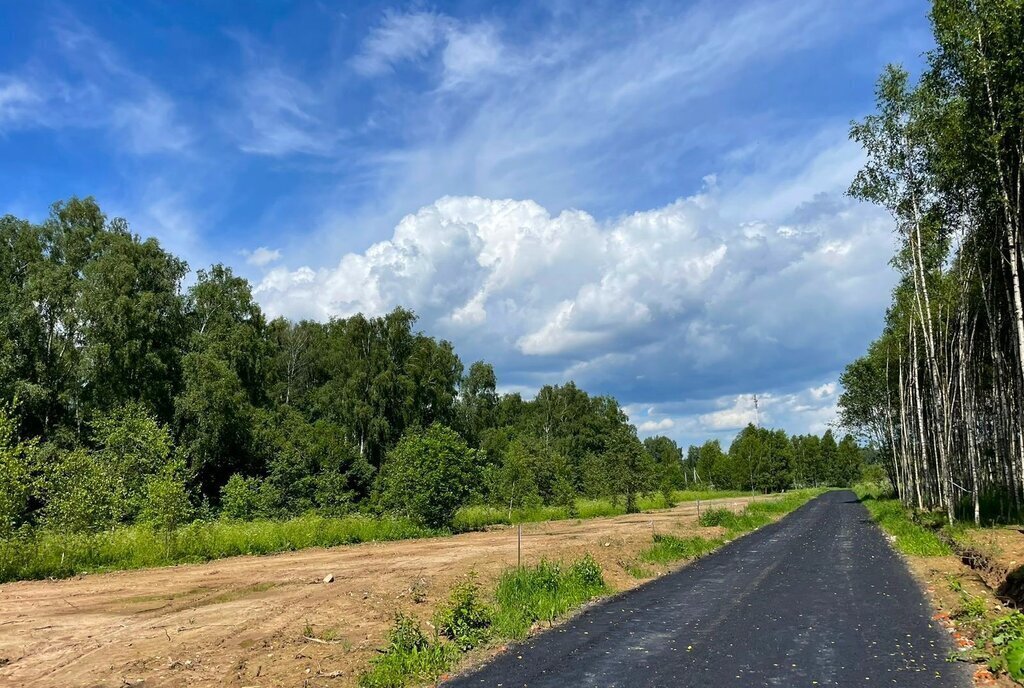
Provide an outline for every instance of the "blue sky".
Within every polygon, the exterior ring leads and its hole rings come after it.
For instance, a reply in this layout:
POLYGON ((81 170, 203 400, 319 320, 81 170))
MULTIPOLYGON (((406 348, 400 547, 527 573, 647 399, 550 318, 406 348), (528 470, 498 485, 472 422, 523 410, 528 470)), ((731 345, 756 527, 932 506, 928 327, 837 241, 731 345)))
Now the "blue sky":
POLYGON ((51 202, 73 195, 94 195, 109 214, 125 216, 138 234, 155 236, 195 267, 223 261, 250 278, 269 313, 321 319, 406 305, 419 312, 424 330, 451 339, 467 362, 482 357, 495 363, 504 388, 533 392, 540 384, 574 379, 593 392, 616 394, 644 433, 663 432, 684 442, 729 437, 753 416, 752 394, 761 396, 761 420, 796 432, 821 431, 834 415, 837 376, 877 333, 894 278, 887 264, 893 245, 888 217, 842 195, 862 157, 847 139, 848 123, 872 110, 874 80, 887 61, 918 69, 930 42, 926 2, 809 1, 513 3, 132 2, 3 3, 0 24, 16 28, 0 46, 0 212, 42 220, 51 202))

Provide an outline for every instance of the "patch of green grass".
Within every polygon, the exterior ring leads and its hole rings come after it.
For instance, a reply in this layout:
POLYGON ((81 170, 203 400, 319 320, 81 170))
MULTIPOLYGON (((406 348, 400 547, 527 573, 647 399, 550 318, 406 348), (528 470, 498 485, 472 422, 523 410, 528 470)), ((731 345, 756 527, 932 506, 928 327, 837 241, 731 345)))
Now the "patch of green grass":
MULTIPOLYGON (((457 532, 481 529, 491 525, 524 523, 557 520, 580 519, 621 515, 625 514, 625 505, 623 499, 614 503, 608 498, 596 499, 580 498, 575 501, 575 510, 571 510, 566 506, 541 506, 529 508, 513 509, 510 516, 508 508, 485 505, 474 505, 461 508, 456 514, 452 528, 457 532)), ((748 492, 716 490, 686 490, 673 492, 671 500, 673 504, 705 500, 749 496, 748 492)), ((644 511, 667 508, 664 498, 660 493, 641 496, 638 500, 638 507, 644 511)))
POLYGON ((473 577, 453 588, 447 603, 434 616, 435 637, 431 638, 424 634, 419 622, 399 613, 389 634, 388 644, 360 677, 359 684, 364 688, 394 688, 433 681, 456 664, 461 654, 486 642, 490 638, 523 639, 536 621, 552 622, 558 617, 607 591, 600 566, 588 555, 567 566, 560 563, 543 561, 534 566, 508 570, 501 577, 496 588, 494 606, 487 605, 481 600, 477 583, 473 577))
POLYGON ((670 535, 654 535, 654 545, 640 554, 640 560, 647 563, 666 565, 685 559, 694 559, 712 552, 724 544, 725 540, 721 538, 686 537, 682 538, 670 535))
POLYGON ((647 568, 634 563, 625 566, 625 569, 633 578, 641 580, 649 578, 653 576, 654 572, 647 568))
POLYGON ((459 584, 452 590, 447 604, 441 607, 435 615, 433 624, 438 634, 448 639, 462 651, 467 651, 485 642, 490 635, 494 611, 480 599, 479 590, 475 577, 471 576, 469 580, 459 584))
POLYGON ((457 645, 430 639, 424 634, 418 622, 404 614, 398 614, 388 637, 388 643, 379 657, 372 661, 371 668, 360 676, 359 685, 364 688, 401 688, 411 683, 432 681, 454 665, 461 653, 457 645))
POLYGON ((28 579, 63 578, 81 573, 160 566, 205 561, 238 555, 259 555, 318 546, 325 547, 371 541, 381 541, 423 537, 436 534, 405 519, 356 516, 335 518, 307 515, 285 520, 261 520, 248 522, 226 521, 197 522, 168 533, 140 525, 97 533, 62 533, 40 530, 0 542, 0 582, 28 579))
POLYGON ((923 525, 913 518, 912 512, 895 499, 876 496, 869 491, 858 486, 857 491, 861 501, 881 528, 893 538, 895 548, 902 553, 914 556, 942 556, 952 554, 951 548, 941 540, 936 531, 923 525))
POLYGON ((494 628, 500 636, 513 639, 525 638, 534 623, 539 622, 551 623, 565 613, 598 596, 608 592, 601 569, 595 560, 588 555, 569 566, 554 562, 543 561, 533 566, 508 570, 501 576, 496 589, 496 611, 494 617, 494 628))
POLYGON ((699 524, 706 527, 722 526, 728 530, 728 536, 724 538, 687 537, 683 538, 670 535, 654 535, 654 545, 640 554, 640 560, 647 563, 666 565, 685 559, 694 559, 712 552, 734 537, 756 529, 772 521, 774 516, 789 513, 826 490, 806 489, 788 493, 775 499, 750 502, 740 514, 727 509, 715 508, 702 512, 698 520, 699 524))

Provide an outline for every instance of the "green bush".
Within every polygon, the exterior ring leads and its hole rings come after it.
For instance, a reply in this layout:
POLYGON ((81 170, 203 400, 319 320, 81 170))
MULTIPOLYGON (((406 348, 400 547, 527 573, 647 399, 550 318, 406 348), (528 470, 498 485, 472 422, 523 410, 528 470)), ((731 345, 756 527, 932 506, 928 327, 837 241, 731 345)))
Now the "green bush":
POLYGON ((268 481, 263 479, 234 474, 221 489, 221 514, 227 518, 243 520, 251 520, 259 518, 268 518, 274 516, 280 503, 280 495, 274 486, 268 481))
POLYGON ((389 634, 388 644, 380 656, 372 661, 371 668, 360 676, 359 683, 363 688, 401 688, 412 682, 432 681, 454 664, 459 655, 459 649, 453 644, 431 641, 422 631, 418 623, 410 617, 399 613, 389 634))
POLYGON ((172 531, 189 520, 194 513, 184 476, 185 470, 183 464, 172 464, 147 481, 145 487, 146 498, 139 516, 142 522, 150 524, 155 528, 166 531, 172 531))
POLYGON ((698 520, 699 525, 707 527, 720 526, 726 526, 735 520, 735 515, 731 510, 724 508, 714 508, 702 512, 698 520))
POLYGON ((492 609, 480 600, 478 586, 473 578, 454 587, 447 604, 438 611, 434 619, 434 625, 439 635, 449 639, 461 650, 465 651, 477 646, 486 640, 490 632, 493 615, 492 609))
POLYGON ((386 457, 378 485, 378 502, 384 509, 403 514, 428 527, 441 529, 451 527, 457 510, 463 505, 473 490, 476 480, 475 453, 456 432, 439 424, 434 424, 424 432, 415 432, 405 435, 386 457))
POLYGON ((496 592, 497 608, 494 619, 495 630, 502 636, 517 639, 525 637, 534 623, 538 621, 551 622, 569 610, 607 591, 600 566, 588 555, 568 567, 559 563, 543 561, 534 566, 514 569, 505 572, 500 578, 496 592))

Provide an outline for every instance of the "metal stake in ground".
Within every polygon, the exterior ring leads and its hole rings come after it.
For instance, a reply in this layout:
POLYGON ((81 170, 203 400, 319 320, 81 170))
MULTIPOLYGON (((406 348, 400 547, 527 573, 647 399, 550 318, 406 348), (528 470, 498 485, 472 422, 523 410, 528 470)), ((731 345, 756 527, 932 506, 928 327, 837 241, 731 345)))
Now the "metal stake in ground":
POLYGON ((521 554, 522 532, 522 526, 523 525, 519 524, 517 530, 518 530, 517 553, 517 567, 521 569, 521 554))

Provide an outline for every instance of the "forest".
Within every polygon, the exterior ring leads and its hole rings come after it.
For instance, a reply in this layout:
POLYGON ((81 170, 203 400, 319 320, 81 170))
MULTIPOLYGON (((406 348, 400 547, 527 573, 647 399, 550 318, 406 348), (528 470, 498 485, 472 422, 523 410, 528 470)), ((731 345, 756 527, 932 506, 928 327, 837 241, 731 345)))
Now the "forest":
POLYGON ((607 498, 634 512, 640 495, 660 495, 670 504, 674 490, 690 487, 776 491, 795 486, 848 484, 860 475, 862 452, 852 437, 787 436, 784 431, 748 426, 725 452, 716 441, 684 452, 668 437, 640 438, 616 399, 589 394, 572 383, 543 386, 533 399, 499 393, 494 368, 481 360, 465 367, 450 343, 417 331, 415 314, 400 307, 381 317, 352 316, 324 322, 268 320, 255 300, 249 283, 221 264, 189 275, 189 267, 150 238, 139 238, 123 219, 108 219, 91 197, 55 203, 47 220, 37 224, 10 216, 0 219, 0 381, 0 537, 28 537, 32 532, 90 533, 138 523, 167 530, 198 520, 284 518, 295 515, 395 514, 436 530, 450 528, 458 508, 475 503, 508 509, 560 504, 572 515, 580 498, 607 498))
POLYGON ((948 521, 1019 518, 1024 489, 1024 296, 1021 240, 1024 207, 1024 26, 1020 1, 972 3, 961 0, 934 0, 931 16, 935 41, 922 74, 914 80, 902 67, 889 66, 878 81, 876 112, 852 125, 851 137, 863 146, 867 161, 850 188, 851 196, 884 207, 894 219, 898 246, 891 262, 900 275, 881 333, 863 356, 849 365, 842 378, 841 421, 878 449, 898 497, 909 507, 941 511, 948 521))

